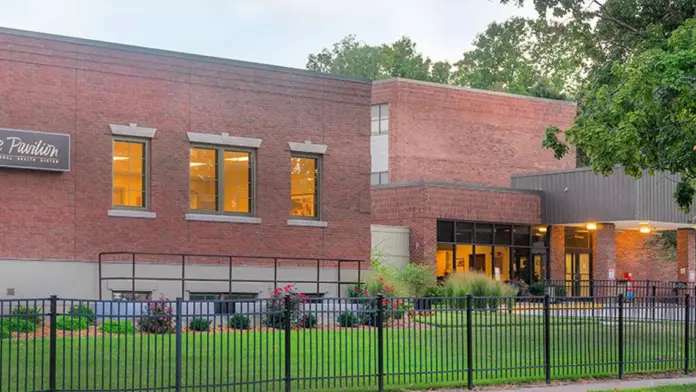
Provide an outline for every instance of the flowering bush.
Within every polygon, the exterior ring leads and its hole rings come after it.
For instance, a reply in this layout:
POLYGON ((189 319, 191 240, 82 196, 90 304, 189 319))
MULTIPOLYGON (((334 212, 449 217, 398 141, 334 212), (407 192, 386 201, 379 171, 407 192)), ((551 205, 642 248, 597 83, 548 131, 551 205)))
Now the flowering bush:
MULTIPOLYGON (((403 315, 404 304, 402 299, 395 298, 395 289, 394 285, 390 285, 384 277, 380 277, 378 280, 368 283, 368 292, 376 296, 381 295, 382 307, 384 311, 383 318, 383 322, 390 318, 401 319, 403 315)), ((378 304, 379 298, 374 300, 366 301, 363 310, 360 315, 361 320, 363 325, 378 326, 378 304)))
POLYGON ((365 297, 369 295, 368 291, 366 288, 362 287, 364 285, 359 284, 355 284, 353 285, 349 285, 347 288, 347 294, 349 298, 360 298, 365 297))
POLYGON ((298 321, 299 313, 302 307, 307 301, 307 296, 297 292, 297 288, 293 284, 289 284, 282 288, 276 288, 270 292, 270 297, 267 301, 267 315, 264 322, 266 326, 273 328, 284 328, 287 322, 285 308, 285 296, 288 296, 290 302, 289 306, 290 308, 289 321, 292 326, 298 326, 298 321))
POLYGON ((174 329, 171 304, 167 298, 160 298, 158 301, 144 304, 143 315, 140 321, 140 328, 142 332, 159 333, 169 333, 174 329))

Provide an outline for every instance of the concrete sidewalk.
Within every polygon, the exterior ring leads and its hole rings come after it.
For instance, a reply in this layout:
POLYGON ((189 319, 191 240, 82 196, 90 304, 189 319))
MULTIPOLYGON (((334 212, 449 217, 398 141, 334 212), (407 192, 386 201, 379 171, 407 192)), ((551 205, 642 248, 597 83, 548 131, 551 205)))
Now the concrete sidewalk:
MULTIPOLYGON (((618 390, 630 388, 641 388, 670 385, 696 384, 696 377, 685 377, 683 378, 634 380, 628 381, 610 381, 594 383, 577 384, 573 384, 554 386, 547 386, 527 387, 515 389, 497 390, 489 390, 486 392, 507 392, 511 391, 528 392, 538 391, 541 392, 583 392, 601 390, 609 390, 616 389, 618 390)), ((696 385, 693 389, 696 390, 696 385)), ((465 389, 460 391, 466 391, 465 389)))

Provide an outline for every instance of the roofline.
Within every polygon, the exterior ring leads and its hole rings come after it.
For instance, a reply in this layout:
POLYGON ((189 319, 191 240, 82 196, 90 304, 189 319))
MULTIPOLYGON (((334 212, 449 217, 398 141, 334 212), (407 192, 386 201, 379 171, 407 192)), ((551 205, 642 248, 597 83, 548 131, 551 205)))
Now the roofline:
POLYGON ((377 80, 373 82, 373 85, 385 84, 395 82, 403 82, 447 89, 477 93, 482 93, 492 95, 516 98, 535 101, 568 105, 573 107, 577 107, 577 103, 572 101, 558 100, 546 98, 535 97, 496 91, 486 90, 460 86, 442 84, 399 77, 393 77, 393 78, 377 80))
MULTIPOLYGON (((592 167, 581 167, 579 168, 575 168, 552 170, 539 172, 518 174, 513 174, 509 177, 513 178, 517 178, 534 177, 546 175, 554 175, 568 173, 593 171, 592 167)), ((612 170, 618 170, 624 168, 620 165, 616 165, 612 170)), ((596 173, 600 176, 602 174, 596 173)))
POLYGON ((212 63, 263 70, 267 71, 288 73, 306 76, 369 84, 371 80, 363 78, 353 77, 322 73, 310 70, 252 62, 209 56, 152 48, 87 39, 59 35, 47 33, 15 29, 0 26, 0 34, 4 34, 66 43, 135 53, 212 63))
POLYGON ((518 188, 511 188, 494 186, 490 186, 470 184, 449 182, 411 181, 413 182, 391 183, 393 184, 374 185, 370 188, 375 190, 382 189, 418 187, 442 187, 463 189, 481 191, 491 191, 513 193, 543 195, 542 191, 518 188))

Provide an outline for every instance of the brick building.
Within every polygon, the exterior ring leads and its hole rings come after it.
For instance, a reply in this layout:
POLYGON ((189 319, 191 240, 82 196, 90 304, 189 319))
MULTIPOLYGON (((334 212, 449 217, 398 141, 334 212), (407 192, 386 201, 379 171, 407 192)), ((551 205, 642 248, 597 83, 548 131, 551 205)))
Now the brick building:
MULTIPOLYGON (((5 29, 0 29, 0 136, 19 140, 13 130, 26 130, 27 139, 38 137, 36 131, 50 133, 49 138, 69 135, 68 171, 53 171, 50 162, 37 163, 43 169, 9 167, 37 160, 28 151, 22 158, 19 149, 0 151, 0 202, 4 224, 0 225, 0 294, 27 297, 52 293, 64 296, 96 297, 131 290, 131 281, 107 281, 100 292, 96 259, 101 251, 129 251, 308 258, 281 261, 280 277, 298 280, 316 279, 315 258, 323 261, 322 280, 336 280, 336 272, 328 261, 340 258, 367 260, 370 252, 369 136, 370 82, 279 67, 5 29)), ((235 260, 234 278, 273 279, 273 261, 249 258, 235 260)), ((162 264, 138 263, 138 276, 180 276, 179 258, 142 260, 162 264)), ((227 277, 225 258, 191 261, 199 265, 188 270, 189 277, 227 277)), ((180 283, 138 281, 136 291, 175 296, 180 283)), ((187 282, 186 293, 227 291, 227 284, 187 282)), ((128 264, 106 264, 104 274, 131 276, 128 264)), ((264 293, 270 286, 239 283, 233 291, 264 293)), ((322 285, 320 291, 336 294, 333 285, 322 285)))
POLYGON ((546 278, 565 280, 615 279, 630 271, 636 279, 687 280, 687 271, 694 271, 693 235, 690 217, 676 212, 669 183, 652 184, 641 196, 642 204, 636 207, 636 187, 656 179, 648 177, 637 181, 618 171, 608 179, 577 168, 573 151, 560 161, 541 146, 545 128, 552 124, 564 130, 571 125, 576 112, 575 103, 527 97, 395 78, 374 83, 372 97, 372 140, 371 145, 372 223, 407 227, 410 231, 410 260, 436 264, 439 277, 458 271, 480 271, 503 280, 521 279, 531 283, 546 278), (653 236, 640 231, 679 230, 679 263, 668 259, 648 242, 653 236), (657 205, 653 211, 642 211, 640 206, 657 205))

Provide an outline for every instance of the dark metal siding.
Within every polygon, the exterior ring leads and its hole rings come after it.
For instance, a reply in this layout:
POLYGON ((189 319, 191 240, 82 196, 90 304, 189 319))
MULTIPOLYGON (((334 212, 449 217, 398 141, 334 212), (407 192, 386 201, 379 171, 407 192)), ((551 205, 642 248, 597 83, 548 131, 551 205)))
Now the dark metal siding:
POLYGON ((547 224, 579 223, 591 221, 603 222, 610 221, 637 220, 683 223, 691 222, 690 216, 679 211, 672 196, 679 177, 660 174, 653 176, 646 175, 637 180, 625 174, 622 168, 617 168, 614 173, 606 177, 597 174, 587 169, 579 169, 566 171, 514 176, 511 181, 512 188, 529 189, 543 191, 542 220, 547 224))

